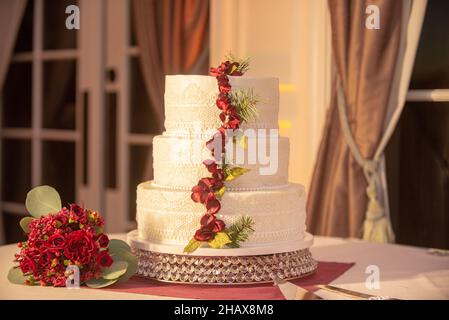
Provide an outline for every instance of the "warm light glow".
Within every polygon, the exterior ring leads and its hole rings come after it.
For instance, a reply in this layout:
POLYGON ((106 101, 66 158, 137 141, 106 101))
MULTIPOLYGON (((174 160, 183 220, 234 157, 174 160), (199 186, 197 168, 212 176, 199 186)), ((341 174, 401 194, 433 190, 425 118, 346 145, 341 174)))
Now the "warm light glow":
POLYGON ((294 84, 288 83, 280 83, 279 86, 279 90, 281 93, 288 92, 295 92, 296 90, 296 86, 294 84))
POLYGON ((278 122, 280 130, 281 129, 290 129, 292 126, 292 122, 288 120, 286 120, 280 119, 278 122))

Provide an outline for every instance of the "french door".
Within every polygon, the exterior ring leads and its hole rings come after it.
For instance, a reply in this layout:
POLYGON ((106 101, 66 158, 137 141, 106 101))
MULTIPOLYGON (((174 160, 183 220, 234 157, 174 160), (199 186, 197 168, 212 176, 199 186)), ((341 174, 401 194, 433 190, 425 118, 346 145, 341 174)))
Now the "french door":
POLYGON ((2 240, 13 243, 21 238, 17 222, 26 214, 24 203, 27 191, 35 186, 45 184, 54 186, 60 193, 64 203, 79 202, 90 208, 98 209, 106 219, 106 232, 123 232, 135 228, 135 190, 137 182, 151 178, 151 145, 156 126, 153 122, 148 100, 139 67, 139 52, 132 32, 129 0, 29 0, 24 15, 1 97, 1 232, 2 240), (70 30, 65 27, 66 7, 75 4, 80 8, 80 30, 70 30))

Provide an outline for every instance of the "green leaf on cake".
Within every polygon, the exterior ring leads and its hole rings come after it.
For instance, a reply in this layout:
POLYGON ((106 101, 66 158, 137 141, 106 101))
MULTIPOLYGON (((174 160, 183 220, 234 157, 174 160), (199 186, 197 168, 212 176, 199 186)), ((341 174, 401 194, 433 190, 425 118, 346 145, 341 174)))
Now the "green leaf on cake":
POLYGON ((117 279, 108 280, 110 279, 99 278, 101 279, 92 279, 86 282, 86 285, 91 288, 101 288, 106 287, 115 283, 119 280, 117 279))
POLYGON ((226 188, 224 185, 223 187, 222 187, 217 191, 215 192, 215 196, 219 199, 221 199, 223 196, 225 192, 226 188))
POLYGON ((235 65, 233 65, 231 71, 230 72, 231 74, 235 71, 237 70, 237 66, 235 65))
POLYGON ((27 278, 23 275, 22 270, 18 267, 14 267, 9 270, 7 277, 10 282, 14 284, 19 284, 23 285, 27 283, 26 282, 27 278))
POLYGON ((53 188, 45 185, 34 188, 28 192, 26 200, 26 207, 29 212, 33 217, 38 218, 42 216, 60 211, 62 207, 61 203, 61 199, 57 191, 53 188))
POLYGON ((231 240, 227 245, 228 247, 235 248, 239 248, 241 243, 247 241, 249 237, 254 231, 254 222, 252 218, 248 216, 243 216, 233 224, 227 229, 225 231, 229 236, 231 240))
POLYGON ((233 168, 228 168, 225 172, 225 177, 226 175, 225 181, 231 181, 240 176, 250 171, 251 170, 246 168, 240 167, 231 167, 233 168))
POLYGON ((246 89, 232 90, 228 94, 232 105, 235 107, 240 119, 244 122, 248 122, 258 119, 259 113, 257 107, 257 103, 259 103, 259 99, 251 88, 246 89))
POLYGON ((228 235, 224 232, 218 232, 213 239, 208 242, 209 246, 216 249, 222 248, 222 247, 231 242, 231 240, 228 235))
POLYGON ((30 222, 36 219, 33 218, 31 217, 25 217, 21 219, 19 223, 24 232, 27 234, 30 232, 29 227, 30 222))
POLYGON ((111 280, 118 279, 118 278, 126 273, 128 267, 128 263, 126 261, 116 260, 118 261, 114 261, 110 267, 102 271, 102 276, 104 279, 111 280))
POLYGON ((201 242, 193 238, 192 238, 186 246, 185 246, 183 251, 186 253, 190 253, 193 252, 201 246, 201 242))

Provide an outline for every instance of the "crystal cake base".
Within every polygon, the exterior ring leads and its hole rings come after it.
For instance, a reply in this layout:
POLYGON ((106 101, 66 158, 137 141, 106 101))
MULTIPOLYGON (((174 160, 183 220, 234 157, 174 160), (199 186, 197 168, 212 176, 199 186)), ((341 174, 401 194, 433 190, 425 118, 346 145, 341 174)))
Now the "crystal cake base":
POLYGON ((220 285, 241 284, 262 283, 273 282, 274 278, 287 279, 299 278, 313 273, 317 268, 317 263, 312 257, 308 248, 294 251, 262 255, 238 256, 193 256, 182 254, 161 253, 139 248, 131 242, 131 248, 138 258, 138 268, 137 275, 147 278, 161 281, 191 284, 203 284, 220 285))

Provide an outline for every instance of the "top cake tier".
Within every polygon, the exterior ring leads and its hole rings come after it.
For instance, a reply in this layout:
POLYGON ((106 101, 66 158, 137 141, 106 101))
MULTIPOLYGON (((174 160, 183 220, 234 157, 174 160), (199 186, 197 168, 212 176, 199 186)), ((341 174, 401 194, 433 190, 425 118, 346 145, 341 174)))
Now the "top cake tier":
MULTIPOLYGON (((189 75, 167 75, 165 85, 165 123, 166 135, 196 136, 205 134, 205 131, 212 131, 219 127, 221 123, 219 117, 220 111, 215 104, 218 93, 217 80, 211 76, 189 75)), ((252 122, 243 124, 241 128, 268 129, 278 129, 279 93, 278 87, 279 83, 277 78, 269 77, 250 77, 246 76, 238 77, 229 76, 232 90, 245 89, 252 89, 259 101, 257 104, 258 114, 257 119, 252 122)))

